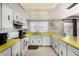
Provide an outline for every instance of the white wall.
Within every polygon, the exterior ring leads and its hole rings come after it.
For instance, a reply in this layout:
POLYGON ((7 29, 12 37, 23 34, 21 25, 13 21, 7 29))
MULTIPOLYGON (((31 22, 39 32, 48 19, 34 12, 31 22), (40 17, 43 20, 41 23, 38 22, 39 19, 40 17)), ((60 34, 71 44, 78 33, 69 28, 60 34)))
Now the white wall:
POLYGON ((50 12, 50 18, 53 19, 64 19, 65 18, 76 14, 79 13, 79 4, 78 4, 71 9, 65 9, 71 4, 67 3, 62 3, 58 5, 54 11, 50 12))
POLYGON ((28 11, 29 15, 28 19, 31 20, 48 20, 49 18, 49 11, 42 10, 44 11, 40 10, 42 11, 38 10, 34 10, 36 11, 28 11))
POLYGON ((64 27, 63 24, 64 26, 63 21, 58 20, 54 21, 56 20, 53 20, 49 22, 49 30, 50 32, 54 32, 61 33, 61 35, 64 31, 64 27))
POLYGON ((38 32, 36 31, 41 32, 47 32, 48 30, 48 22, 46 21, 37 21, 35 22, 30 22, 30 28, 31 26, 30 30, 33 32, 38 32))
POLYGON ((0 4, 0 29, 1 27, 1 2, 0 4))

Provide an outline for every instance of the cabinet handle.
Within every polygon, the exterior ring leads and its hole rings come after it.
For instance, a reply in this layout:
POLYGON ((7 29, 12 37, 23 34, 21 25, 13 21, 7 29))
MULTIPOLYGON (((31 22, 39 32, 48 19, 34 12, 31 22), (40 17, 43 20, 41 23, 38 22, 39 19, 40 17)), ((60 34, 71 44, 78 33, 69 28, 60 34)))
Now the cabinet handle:
POLYGON ((40 39, 38 42, 40 43, 40 39))
POLYGON ((18 56, 18 53, 15 55, 18 56))
POLYGON ((17 15, 16 18, 17 20, 17 15))
POLYGON ((63 51, 61 49, 61 55, 63 55, 63 51))
POLYGON ((10 20, 10 15, 8 15, 8 20, 10 20))
POLYGON ((56 44, 55 47, 56 48, 57 48, 56 44))
POLYGON ((53 40, 52 43, 53 45, 53 40))
POLYGON ((32 44, 34 42, 32 39, 32 44))

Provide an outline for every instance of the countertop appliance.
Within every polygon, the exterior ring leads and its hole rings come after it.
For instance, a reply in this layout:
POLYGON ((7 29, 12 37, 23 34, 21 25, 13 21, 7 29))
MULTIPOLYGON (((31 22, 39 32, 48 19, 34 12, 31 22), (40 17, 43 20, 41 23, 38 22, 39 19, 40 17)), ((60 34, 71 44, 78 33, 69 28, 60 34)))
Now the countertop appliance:
POLYGON ((19 32, 17 31, 13 32, 8 32, 7 36, 9 40, 10 39, 15 38, 19 38, 19 32))
POLYGON ((28 46, 27 43, 26 39, 28 38, 25 36, 26 32, 26 29, 21 29, 23 30, 19 30, 19 38, 21 42, 21 52, 22 56, 25 56, 26 50, 25 52, 25 47, 28 46))
POLYGON ((19 38, 21 39, 27 36, 24 35, 27 33, 23 30, 19 30, 19 38))
POLYGON ((7 33, 0 33, 0 45, 1 45, 7 42, 7 33))

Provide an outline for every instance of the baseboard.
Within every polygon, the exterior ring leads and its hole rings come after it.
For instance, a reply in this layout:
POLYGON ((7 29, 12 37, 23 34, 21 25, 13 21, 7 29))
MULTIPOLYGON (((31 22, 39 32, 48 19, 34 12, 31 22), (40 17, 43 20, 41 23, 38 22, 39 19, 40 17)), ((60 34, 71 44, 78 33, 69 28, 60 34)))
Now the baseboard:
POLYGON ((34 46, 45 47, 51 47, 51 45, 28 45, 30 46, 34 46))
POLYGON ((39 45, 37 46, 44 47, 50 47, 52 45, 39 45))

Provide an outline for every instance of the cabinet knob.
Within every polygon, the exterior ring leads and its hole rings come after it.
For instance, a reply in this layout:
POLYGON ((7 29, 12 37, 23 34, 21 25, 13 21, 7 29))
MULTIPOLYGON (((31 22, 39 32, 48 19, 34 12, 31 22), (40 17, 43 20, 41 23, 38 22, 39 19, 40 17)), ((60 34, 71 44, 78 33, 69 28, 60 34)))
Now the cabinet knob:
POLYGON ((57 48, 56 44, 55 47, 56 48, 57 48))
POLYGON ((40 43, 40 39, 38 42, 40 43))
POLYGON ((8 15, 8 20, 10 20, 10 15, 8 15))
POLYGON ((52 43, 53 45, 53 40, 52 43))

